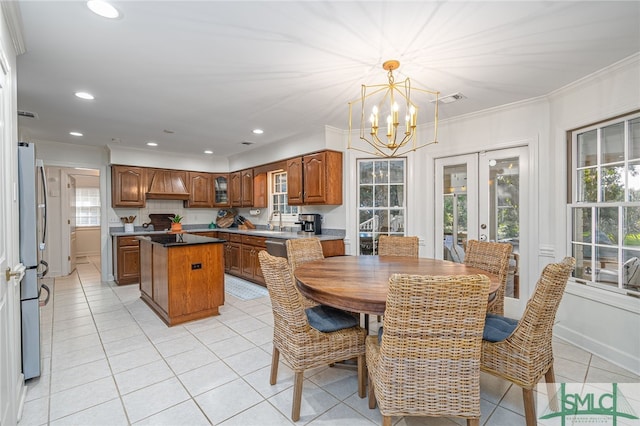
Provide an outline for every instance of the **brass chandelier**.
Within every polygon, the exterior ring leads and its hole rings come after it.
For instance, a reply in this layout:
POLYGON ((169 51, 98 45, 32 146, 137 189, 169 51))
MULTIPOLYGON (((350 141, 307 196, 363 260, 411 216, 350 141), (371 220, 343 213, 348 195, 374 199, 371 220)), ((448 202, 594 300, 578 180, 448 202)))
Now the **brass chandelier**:
POLYGON ((389 60, 383 63, 383 69, 388 71, 388 83, 368 86, 362 84, 361 95, 359 99, 349 102, 349 123, 348 148, 369 154, 382 157, 398 157, 426 146, 437 143, 438 107, 439 92, 417 88, 412 88, 409 77, 401 82, 395 83, 393 72, 401 64, 396 60, 389 60), (419 106, 411 99, 412 91, 425 94, 425 112, 429 103, 433 103, 434 112, 433 131, 433 140, 423 143, 419 145, 417 135, 419 106), (363 148, 352 145, 353 116, 360 109, 360 138, 369 145, 363 148), (402 104, 404 119, 401 125, 399 118, 402 104), (383 127, 380 129, 380 117, 383 117, 383 127), (379 135, 383 130, 387 131, 379 135))

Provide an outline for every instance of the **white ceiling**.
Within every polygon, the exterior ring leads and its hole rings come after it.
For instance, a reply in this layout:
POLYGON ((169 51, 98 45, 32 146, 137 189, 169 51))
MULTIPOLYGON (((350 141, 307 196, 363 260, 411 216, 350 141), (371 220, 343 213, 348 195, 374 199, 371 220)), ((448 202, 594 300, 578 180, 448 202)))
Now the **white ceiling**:
POLYGON ((427 1, 255 1, 112 1, 124 16, 117 20, 107 20, 91 13, 82 1, 20 1, 26 53, 18 57, 18 109, 36 113, 38 119, 18 119, 27 138, 97 146, 115 145, 197 155, 210 148, 219 156, 234 155, 268 143, 296 140, 327 125, 348 129, 348 102, 360 96, 360 84, 385 83, 387 74, 380 66, 387 58, 401 61, 396 80, 409 76, 414 86, 438 90, 444 95, 461 92, 468 98, 439 108, 442 119, 547 94, 595 71, 640 51, 640 1, 433 2, 427 1), (81 101, 72 95, 80 89, 95 94, 94 101, 81 101), (252 128, 264 128, 264 135, 252 135, 252 128), (145 147, 150 139, 160 144, 157 148, 145 147), (85 134, 80 138, 68 135, 75 130, 85 134), (241 144, 244 140, 256 143, 250 147, 241 144))

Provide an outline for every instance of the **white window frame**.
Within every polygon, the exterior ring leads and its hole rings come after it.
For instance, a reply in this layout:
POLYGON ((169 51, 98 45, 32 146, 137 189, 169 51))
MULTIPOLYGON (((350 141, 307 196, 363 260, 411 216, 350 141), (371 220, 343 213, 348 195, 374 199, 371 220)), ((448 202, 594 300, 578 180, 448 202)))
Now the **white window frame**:
POLYGON ((76 191, 75 209, 76 207, 76 227, 82 228, 85 227, 99 227, 100 225, 101 212, 100 193, 100 188, 94 187, 77 187, 75 193, 76 191), (83 209, 88 209, 88 214, 81 216, 79 212, 83 209), (83 223, 85 218, 88 218, 90 223, 83 223), (89 194, 89 192, 95 192, 95 194, 89 194))
MULTIPOLYGON (((625 246, 625 208, 640 208, 640 201, 630 201, 630 186, 628 170, 630 164, 639 165, 640 155, 631 158, 631 146, 630 121, 640 120, 640 111, 625 116, 601 122, 593 125, 570 131, 568 137, 571 150, 571 201, 567 204, 568 242, 568 250, 578 261, 573 281, 592 287, 607 291, 635 297, 640 297, 640 286, 627 285, 629 266, 635 256, 640 258, 640 246, 625 246), (601 178, 597 182, 597 200, 577 201, 579 190, 579 172, 589 168, 594 169, 600 178, 602 167, 621 166, 625 173, 623 177, 624 195, 623 200, 613 201, 602 201, 601 178), (623 122, 624 132, 624 158, 618 161, 605 163, 602 157, 602 129, 623 122), (596 130, 596 157, 595 166, 578 167, 578 135, 596 130), (610 240, 603 243, 600 235, 605 234, 598 225, 598 212, 603 208, 616 209, 617 227, 614 243, 610 240), (581 227, 574 223, 576 209, 584 209, 590 213, 590 223, 581 227), (603 261, 604 257, 590 256, 586 258, 585 253, 597 253, 601 250, 615 253, 616 261, 612 262, 603 261), (589 235, 596 235, 596 239, 584 234, 584 229, 591 230, 589 235), (579 237, 575 233, 578 229, 582 230, 579 237)), ((634 135, 637 139, 640 135, 634 135)))
POLYGON ((287 226, 291 226, 298 221, 298 215, 300 211, 299 206, 291 206, 287 204, 288 209, 289 207, 289 212, 285 213, 273 213, 277 210, 274 197, 280 195, 284 195, 284 199, 288 201, 287 190, 287 172, 283 170, 269 172, 269 200, 268 204, 269 218, 271 218, 271 224, 275 224, 279 219, 280 214, 282 217, 282 223, 287 226), (285 180, 284 188, 282 188, 282 183, 278 189, 278 183, 276 182, 279 178, 285 180))
MULTIPOLYGON (((377 242, 379 235, 389 235, 402 236, 406 235, 407 217, 407 159, 403 157, 398 158, 358 158, 356 161, 356 172, 357 186, 356 193, 357 201, 356 205, 357 207, 356 216, 358 225, 356 246, 358 255, 363 255, 361 251, 361 238, 369 238, 369 233, 372 240, 372 251, 371 255, 377 255, 377 242), (365 162, 372 162, 375 171, 375 164, 385 162, 389 163, 393 161, 402 161, 403 165, 403 178, 401 183, 403 187, 403 197, 401 206, 388 206, 384 207, 376 206, 361 206, 360 191, 361 184, 360 179, 360 165, 365 162), (401 227, 396 222, 395 229, 389 229, 385 231, 381 231, 380 215, 375 214, 376 211, 386 211, 390 222, 391 220, 391 211, 397 211, 399 210, 403 211, 401 218, 401 227), (360 220, 361 216, 360 211, 373 210, 374 212, 373 217, 361 223, 360 220), (397 229, 403 229, 399 233, 397 229)), ((387 201, 389 201, 389 187, 393 184, 398 184, 401 182, 389 182, 388 179, 386 183, 387 189, 387 201)), ((373 186, 386 185, 377 183, 374 175, 373 186)), ((394 228, 393 224, 389 223, 389 228, 394 228)), ((375 195, 372 195, 375 202, 375 195)))

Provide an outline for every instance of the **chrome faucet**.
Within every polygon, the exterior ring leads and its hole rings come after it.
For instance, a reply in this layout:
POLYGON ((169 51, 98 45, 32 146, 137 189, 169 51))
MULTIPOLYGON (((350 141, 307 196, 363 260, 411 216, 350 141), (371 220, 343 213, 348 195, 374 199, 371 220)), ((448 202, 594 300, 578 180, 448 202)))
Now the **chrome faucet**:
POLYGON ((282 215, 280 211, 276 210, 275 210, 273 211, 272 211, 271 215, 270 215, 268 223, 271 224, 274 215, 277 214, 278 214, 279 220, 278 231, 282 231, 283 226, 282 225, 282 215))

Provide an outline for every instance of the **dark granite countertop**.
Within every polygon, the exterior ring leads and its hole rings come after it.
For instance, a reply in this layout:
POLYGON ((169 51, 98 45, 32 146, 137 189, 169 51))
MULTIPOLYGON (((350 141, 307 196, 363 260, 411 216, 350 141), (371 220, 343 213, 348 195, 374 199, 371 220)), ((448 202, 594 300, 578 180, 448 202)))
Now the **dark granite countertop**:
MULTIPOLYGON (((269 239, 292 239, 307 238, 311 236, 317 237, 321 240, 341 240, 345 238, 343 233, 339 234, 302 235, 295 232, 275 231, 264 229, 243 230, 236 228, 216 228, 212 229, 205 226, 185 227, 183 224, 183 232, 187 233, 194 232, 200 232, 213 231, 246 235, 265 237, 269 239)), ((122 236, 137 236, 176 235, 170 234, 166 231, 149 231, 140 227, 133 232, 124 232, 120 230, 122 228, 112 228, 109 234, 113 237, 122 236)))
POLYGON ((225 240, 217 238, 206 237, 187 233, 170 233, 156 234, 141 235, 137 236, 137 239, 151 241, 149 242, 159 244, 165 247, 171 247, 192 245, 207 244, 224 243, 225 240))

